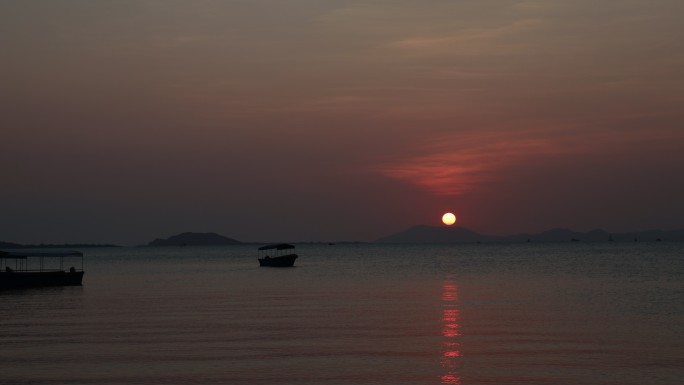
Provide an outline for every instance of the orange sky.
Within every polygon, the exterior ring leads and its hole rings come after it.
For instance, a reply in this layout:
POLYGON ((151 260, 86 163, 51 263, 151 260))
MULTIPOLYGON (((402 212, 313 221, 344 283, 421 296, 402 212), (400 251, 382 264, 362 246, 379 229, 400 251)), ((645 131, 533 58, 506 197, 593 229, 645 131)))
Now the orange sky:
POLYGON ((584 0, 362 1, 305 0, 195 1, 149 0, 108 2, 11 0, 0 2, 1 87, 0 92, 0 170, 2 174, 0 240, 22 242, 105 242, 135 244, 185 231, 213 231, 242 240, 372 240, 415 224, 439 224, 442 212, 455 210, 462 226, 492 234, 541 231, 555 226, 586 230, 600 227, 613 232, 657 228, 684 228, 684 184, 680 175, 684 165, 684 28, 679 19, 684 7, 680 0, 629 0, 602 2, 584 0))

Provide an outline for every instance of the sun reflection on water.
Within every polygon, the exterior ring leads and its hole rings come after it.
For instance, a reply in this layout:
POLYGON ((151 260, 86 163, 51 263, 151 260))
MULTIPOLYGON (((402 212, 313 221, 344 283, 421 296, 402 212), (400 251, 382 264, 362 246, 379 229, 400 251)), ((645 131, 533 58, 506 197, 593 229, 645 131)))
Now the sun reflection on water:
POLYGON ((457 284, 450 277, 443 282, 441 300, 442 298, 442 335, 443 339, 442 346, 442 356, 441 363, 442 367, 446 369, 446 373, 440 376, 441 384, 461 384, 461 377, 458 375, 459 357, 461 357, 460 343, 458 339, 461 335, 459 322, 460 318, 458 291, 457 284))

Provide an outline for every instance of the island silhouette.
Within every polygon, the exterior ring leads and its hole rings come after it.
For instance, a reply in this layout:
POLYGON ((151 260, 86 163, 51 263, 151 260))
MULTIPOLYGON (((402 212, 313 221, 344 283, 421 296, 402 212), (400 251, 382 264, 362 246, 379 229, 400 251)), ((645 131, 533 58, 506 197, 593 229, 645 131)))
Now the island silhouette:
MULTIPOLYGON (((551 229, 540 233, 523 233, 512 235, 502 236, 481 234, 466 228, 457 226, 453 227, 422 225, 415 225, 403 231, 379 238, 371 243, 386 243, 390 244, 407 243, 515 243, 532 242, 658 242, 662 241, 677 242, 684 242, 684 230, 650 230, 633 232, 613 233, 600 229, 584 232, 580 232, 562 228, 551 229)), ((243 244, 241 241, 215 233, 184 232, 167 238, 158 238, 148 242, 146 246, 154 247, 171 246, 195 246, 228 245, 243 244)), ((80 248, 103 247, 122 247, 114 244, 89 244, 85 243, 53 244, 23 244, 11 242, 0 241, 0 249, 45 248, 80 248)), ((323 242, 330 245, 348 243, 360 243, 339 240, 334 242, 323 242)), ((320 242, 294 242, 298 243, 322 243, 320 242)))
POLYGON ((239 244, 243 242, 214 233, 203 233, 186 232, 163 239, 156 239, 148 243, 148 246, 158 247, 159 246, 187 246, 210 245, 224 245, 239 244))
POLYGON ((380 238, 375 243, 478 243, 507 242, 511 243, 530 242, 614 242, 655 241, 684 241, 684 230, 665 231, 661 230, 651 230, 635 232, 617 233, 611 233, 601 229, 584 232, 579 232, 568 229, 560 228, 551 229, 540 233, 524 233, 506 236, 483 235, 463 227, 453 227, 418 225, 397 233, 380 238))

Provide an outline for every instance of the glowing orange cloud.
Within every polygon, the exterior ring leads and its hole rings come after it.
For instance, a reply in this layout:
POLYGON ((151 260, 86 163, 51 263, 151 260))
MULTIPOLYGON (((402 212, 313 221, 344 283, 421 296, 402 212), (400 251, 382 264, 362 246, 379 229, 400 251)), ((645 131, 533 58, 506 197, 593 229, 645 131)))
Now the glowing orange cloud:
POLYGON ((557 154, 563 152, 555 142, 545 139, 505 139, 493 142, 479 141, 484 143, 467 143, 459 142, 456 137, 440 140, 440 144, 426 146, 421 150, 424 154, 379 166, 375 170, 386 176, 420 186, 437 195, 460 195, 478 189, 483 183, 493 180, 505 170, 519 164, 532 157, 544 155, 557 154))

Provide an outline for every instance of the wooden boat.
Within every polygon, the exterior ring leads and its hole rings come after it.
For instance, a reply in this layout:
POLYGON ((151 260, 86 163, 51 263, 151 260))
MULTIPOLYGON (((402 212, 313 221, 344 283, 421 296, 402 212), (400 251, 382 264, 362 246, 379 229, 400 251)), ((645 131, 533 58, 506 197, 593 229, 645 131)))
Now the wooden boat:
POLYGON ((83 253, 76 251, 41 252, 9 251, 0 251, 0 267, 4 267, 0 271, 0 289, 11 288, 51 286, 81 286, 84 273, 83 266, 83 253), (80 268, 73 266, 65 271, 65 257, 67 262, 72 262, 80 260, 80 268))
POLYGON ((259 255, 258 259, 260 266, 275 267, 292 267, 295 261, 299 256, 291 251, 296 247, 289 244, 282 243, 278 244, 272 244, 263 246, 258 248, 259 255), (275 254, 272 256, 268 255, 269 252, 275 254))

